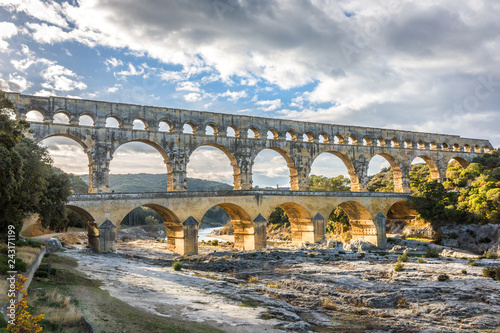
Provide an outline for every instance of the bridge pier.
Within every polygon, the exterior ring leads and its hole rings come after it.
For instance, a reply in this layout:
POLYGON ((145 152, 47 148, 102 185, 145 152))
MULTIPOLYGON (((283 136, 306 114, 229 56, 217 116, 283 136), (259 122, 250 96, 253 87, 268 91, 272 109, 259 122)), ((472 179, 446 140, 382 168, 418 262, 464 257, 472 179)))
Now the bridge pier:
POLYGON ((106 253, 116 251, 116 233, 117 227, 107 218, 103 223, 97 226, 95 222, 87 223, 89 245, 92 250, 97 253, 106 253))
POLYGON ((199 223, 191 216, 182 223, 166 222, 164 224, 167 230, 167 249, 181 255, 190 254, 198 254, 198 231, 199 223))
POLYGON ((371 244, 379 248, 385 248, 387 244, 386 227, 386 218, 380 211, 373 220, 350 220, 351 227, 352 239, 355 240, 360 240, 371 244))
POLYGON ((266 232, 267 220, 260 214, 253 222, 249 220, 231 220, 234 228, 234 233, 235 247, 240 250, 245 251, 261 249, 266 247, 266 232))

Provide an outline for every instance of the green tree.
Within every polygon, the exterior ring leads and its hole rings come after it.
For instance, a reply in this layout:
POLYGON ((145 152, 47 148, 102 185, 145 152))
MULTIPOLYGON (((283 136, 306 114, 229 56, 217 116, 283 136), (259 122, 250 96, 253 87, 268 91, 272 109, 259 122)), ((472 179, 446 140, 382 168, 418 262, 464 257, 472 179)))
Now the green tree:
POLYGON ((350 191, 350 180, 342 175, 335 177, 330 178, 322 176, 310 175, 309 178, 309 187, 311 191, 350 191))
POLYGON ((289 219, 286 213, 282 208, 278 207, 276 207, 269 217, 269 219, 268 223, 271 224, 275 224, 279 226, 283 226, 284 227, 289 226, 289 219))
POLYGON ((36 213, 40 215, 43 226, 58 231, 63 230, 68 222, 64 208, 64 204, 69 196, 69 181, 66 175, 56 175, 52 170, 50 158, 46 150, 23 136, 23 132, 29 127, 25 121, 17 121, 10 119, 9 114, 15 107, 2 91, 0 93, 0 225, 2 233, 1 237, 5 237, 5 232, 9 224, 16 226, 16 233, 21 230, 23 220, 28 214, 36 213))

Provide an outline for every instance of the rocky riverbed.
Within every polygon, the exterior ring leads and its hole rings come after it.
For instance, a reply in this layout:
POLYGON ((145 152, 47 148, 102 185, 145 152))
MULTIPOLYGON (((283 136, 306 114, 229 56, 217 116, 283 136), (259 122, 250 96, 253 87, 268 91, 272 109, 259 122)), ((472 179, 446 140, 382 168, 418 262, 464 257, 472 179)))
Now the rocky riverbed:
POLYGON ((362 253, 347 251, 333 244, 275 247, 260 251, 240 252, 228 247, 200 246, 200 254, 180 257, 164 249, 161 243, 145 240, 119 244, 118 253, 94 255, 86 249, 71 249, 64 254, 78 259, 80 270, 104 282, 104 287, 111 295, 161 316, 176 316, 188 320, 204 322, 229 332, 347 332, 499 332, 500 322, 500 282, 482 276, 483 267, 500 264, 500 260, 484 259, 470 261, 473 256, 457 251, 445 250, 446 254, 460 257, 420 258, 427 244, 397 240, 390 242, 389 251, 366 250, 362 253), (402 250, 410 250, 410 258, 401 272, 394 270, 398 255, 402 250), (171 268, 173 261, 181 261, 184 269, 176 272, 171 268), (449 281, 437 281, 440 274, 447 274, 449 281))

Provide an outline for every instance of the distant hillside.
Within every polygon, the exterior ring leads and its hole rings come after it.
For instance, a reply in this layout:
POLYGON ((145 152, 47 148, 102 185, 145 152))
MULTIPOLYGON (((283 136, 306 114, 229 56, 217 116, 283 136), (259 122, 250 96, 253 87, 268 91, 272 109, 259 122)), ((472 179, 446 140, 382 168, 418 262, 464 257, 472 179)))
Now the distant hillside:
MULTIPOLYGON (((110 175, 110 190, 117 192, 163 192, 167 191, 167 174, 149 174, 141 173, 139 174, 130 174, 110 175)), ((187 178, 187 187, 188 191, 226 190, 232 190, 233 186, 220 182, 203 180, 199 179, 187 178)), ((88 175, 82 175, 81 178, 88 184, 88 175)))

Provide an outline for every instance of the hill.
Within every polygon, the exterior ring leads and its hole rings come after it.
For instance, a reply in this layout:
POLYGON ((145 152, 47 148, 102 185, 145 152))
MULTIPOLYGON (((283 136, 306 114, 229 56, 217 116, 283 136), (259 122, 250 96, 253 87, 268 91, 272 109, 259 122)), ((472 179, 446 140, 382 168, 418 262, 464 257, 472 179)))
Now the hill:
MULTIPOLYGON (((111 174, 109 180, 111 191, 120 192, 163 192, 167 191, 167 174, 149 174, 141 173, 139 174, 117 174, 119 175, 111 174)), ((191 178, 187 178, 187 187, 188 191, 199 191, 222 190, 232 190, 233 186, 225 183, 191 178)), ((82 175, 81 178, 88 184, 88 175, 82 175)))

